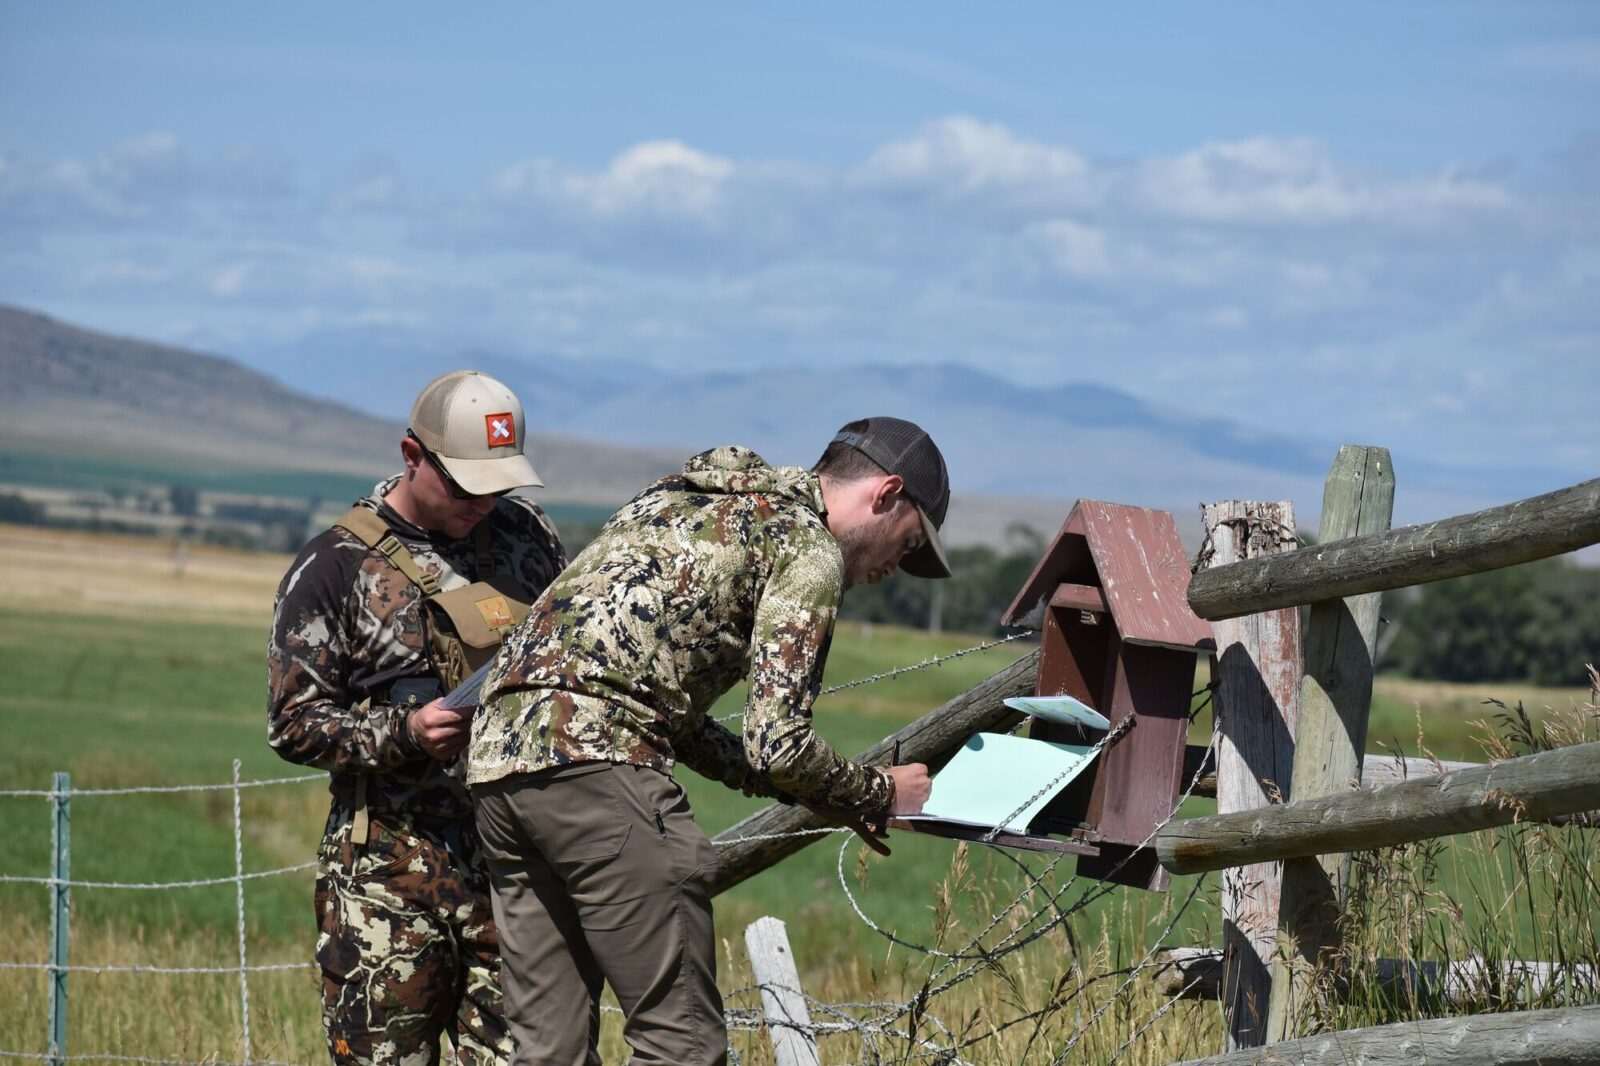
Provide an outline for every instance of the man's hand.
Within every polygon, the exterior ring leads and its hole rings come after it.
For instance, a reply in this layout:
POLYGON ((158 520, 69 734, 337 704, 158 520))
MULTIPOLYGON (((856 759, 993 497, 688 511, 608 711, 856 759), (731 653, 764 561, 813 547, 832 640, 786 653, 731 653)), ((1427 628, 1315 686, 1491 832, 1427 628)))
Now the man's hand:
POLYGON ((443 696, 411 712, 407 717, 406 728, 412 740, 431 758, 442 761, 451 758, 462 750, 470 740, 470 723, 474 708, 453 709, 443 706, 443 696))
POLYGON ((893 779, 895 787, 894 799, 889 814, 893 817, 913 815, 921 812, 931 793, 932 782, 924 763, 909 763, 885 768, 885 772, 893 779))

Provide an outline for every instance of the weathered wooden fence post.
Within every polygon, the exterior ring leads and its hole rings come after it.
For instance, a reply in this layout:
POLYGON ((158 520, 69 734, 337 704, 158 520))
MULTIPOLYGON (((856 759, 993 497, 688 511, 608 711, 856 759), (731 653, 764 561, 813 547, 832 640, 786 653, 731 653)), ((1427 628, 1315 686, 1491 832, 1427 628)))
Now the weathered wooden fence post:
MULTIPOLYGON (((1294 755, 1294 735, 1302 669, 1299 612, 1289 607, 1213 623, 1217 649, 1213 704, 1218 740, 1216 755, 1218 812, 1232 812, 1265 806, 1289 796, 1294 755)), ((1269 968, 1276 941, 1282 865, 1275 862, 1228 869, 1222 876, 1223 959, 1222 1000, 1230 1050, 1264 1044, 1271 982, 1269 968)), ((1229 500, 1202 507, 1206 535, 1199 563, 1205 569, 1297 548, 1292 502, 1265 503, 1229 500)))
POLYGON ((747 927, 745 936, 753 973, 759 989, 777 1066, 820 1066, 820 1059, 809 1014, 801 988, 797 970, 786 934, 785 922, 772 917, 762 917, 747 927))
MULTIPOLYGON (((1308 799, 1359 786, 1369 717, 1381 592, 1313 603, 1305 637, 1305 662, 1295 739, 1291 798, 1308 799)), ((1268 1041, 1291 1038, 1294 1017, 1310 996, 1317 962, 1336 947, 1338 910, 1348 884, 1350 859, 1348 853, 1285 861, 1277 944, 1268 1021, 1268 1041)), ((1395 478, 1387 448, 1347 445, 1341 447, 1325 486, 1318 545, 1387 530, 1392 520, 1395 478)))

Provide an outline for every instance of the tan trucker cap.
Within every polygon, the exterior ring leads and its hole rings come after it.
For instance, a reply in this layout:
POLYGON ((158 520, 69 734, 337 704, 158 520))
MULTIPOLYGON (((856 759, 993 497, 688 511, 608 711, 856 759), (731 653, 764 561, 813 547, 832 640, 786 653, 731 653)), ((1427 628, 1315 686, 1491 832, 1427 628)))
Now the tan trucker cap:
POLYGON ((498 380, 475 370, 460 370, 443 375, 425 386, 412 408, 410 429, 465 491, 482 496, 524 486, 543 487, 543 483, 524 454, 525 417, 523 407, 511 390, 498 380))

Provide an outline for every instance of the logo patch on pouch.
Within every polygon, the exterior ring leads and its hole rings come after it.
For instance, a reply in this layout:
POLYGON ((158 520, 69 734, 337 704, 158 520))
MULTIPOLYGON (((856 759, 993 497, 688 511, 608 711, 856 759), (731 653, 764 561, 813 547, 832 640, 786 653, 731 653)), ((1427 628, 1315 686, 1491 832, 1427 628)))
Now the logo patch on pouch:
POLYGON ((495 595, 475 602, 476 606, 483 618, 486 625, 493 629, 500 629, 511 625, 514 621, 508 604, 504 596, 495 595))
POLYGON ((511 412, 485 414, 487 445, 490 447, 513 446, 517 444, 514 418, 511 412))

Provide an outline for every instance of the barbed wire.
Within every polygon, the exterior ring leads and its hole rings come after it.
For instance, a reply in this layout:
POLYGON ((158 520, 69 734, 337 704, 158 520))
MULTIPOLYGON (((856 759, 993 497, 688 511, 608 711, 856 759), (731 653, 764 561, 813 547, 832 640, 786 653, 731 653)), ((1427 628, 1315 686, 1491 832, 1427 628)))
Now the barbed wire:
MULTIPOLYGON (((1015 641, 1037 635, 1031 630, 1021 630, 1010 634, 944 655, 934 655, 917 663, 866 676, 825 688, 818 693, 818 698, 897 677, 906 674, 938 666, 957 659, 1015 641)), ((715 721, 724 722, 740 717, 744 713, 742 709, 717 717, 715 721)))
POLYGON ((754 834, 732 838, 711 840, 715 847, 727 847, 735 844, 761 842, 833 834, 849 834, 855 832, 849 826, 827 826, 768 833, 754 834))
POLYGON ((200 784, 157 786, 136 786, 109 788, 53 790, 0 790, 0 797, 67 798, 131 795, 138 794, 175 793, 215 791, 230 791, 235 788, 249 788, 313 782, 329 780, 326 774, 314 774, 243 781, 236 783, 200 784))
MULTIPOLYGON (((0 962, 0 970, 20 970, 98 974, 121 973, 145 973, 169 975, 201 975, 236 974, 241 970, 239 966, 196 967, 170 967, 135 965, 109 965, 71 964, 64 966, 48 963, 0 962)), ((309 960, 304 962, 252 965, 247 967, 248 972, 256 973, 316 969, 317 963, 309 960)))
MULTIPOLYGON (((1036 908, 997 945, 982 949, 981 941, 1024 898, 1042 883, 1042 877, 1054 869, 1061 857, 1054 859, 1040 876, 1029 873, 1029 883, 1011 904, 997 912, 982 932, 955 953, 904 940, 878 925, 867 916, 847 884, 843 860, 849 844, 847 840, 841 847, 836 868, 839 885, 860 921, 892 942, 925 955, 944 958, 945 962, 936 973, 940 976, 960 961, 971 961, 970 965, 936 988, 931 983, 938 978, 932 975, 917 998, 892 1008, 892 1017, 879 1017, 874 1024, 883 1027, 915 1010, 925 1018, 927 1003, 998 962, 1000 958, 1022 949, 1053 929, 1065 925, 1070 917, 1113 889, 1113 883, 1103 879, 1065 910, 1058 908, 1056 916, 1040 923, 1041 919, 1077 879, 1073 878, 1053 893, 1048 893, 1047 905, 1036 908)), ((1080 1018, 1073 1035, 1052 1066, 1059 1066, 1137 974, 1151 965, 1151 960, 1206 884, 1207 875, 1197 878, 1184 902, 1173 913, 1170 921, 1136 965, 1117 972, 1128 975, 1118 989, 1086 1020, 1080 1018)), ((945 1050, 953 1056, 957 1050, 997 1037, 999 1032, 1025 1022, 1043 1018, 1062 1007, 1062 1002, 1054 1001, 1039 1009, 1011 1019, 982 1036, 945 1050)), ((1196 788, 1202 775, 1197 771, 1170 814, 1137 847, 1147 847, 1196 788)), ((1154 1023, 1152 1019, 1116 1051, 1118 1057, 1154 1023)), ((1133 858, 1134 852, 1113 867, 1107 877, 1121 870, 1133 858)), ((1159 1012, 1163 1016, 1181 996, 1181 992, 1165 1002, 1159 1012)), ((1077 996, 1083 987, 1108 975, 1099 975, 1081 983, 1072 995, 1077 996)), ((1210 746, 1215 747, 1215 733, 1210 746)))
POLYGON ((0 1050, 0 1057, 42 1061, 85 1061, 130 1063, 142 1066, 300 1066, 300 1064, 264 1059, 256 1059, 245 1062, 233 1062, 209 1057, 203 1060, 191 1060, 134 1056, 114 1053, 83 1053, 58 1055, 0 1050))
POLYGON ((158 890, 172 888, 206 887, 260 879, 312 869, 317 866, 316 860, 304 863, 267 870, 236 874, 232 876, 218 877, 182 881, 135 883, 110 882, 9 875, 0 875, 0 883, 21 883, 78 888, 134 890, 158 890))
POLYGON ((1037 635, 1032 629, 1020 631, 944 655, 934 655, 915 664, 895 668, 825 688, 819 693, 819 697, 825 696, 940 665, 979 652, 1037 635))

